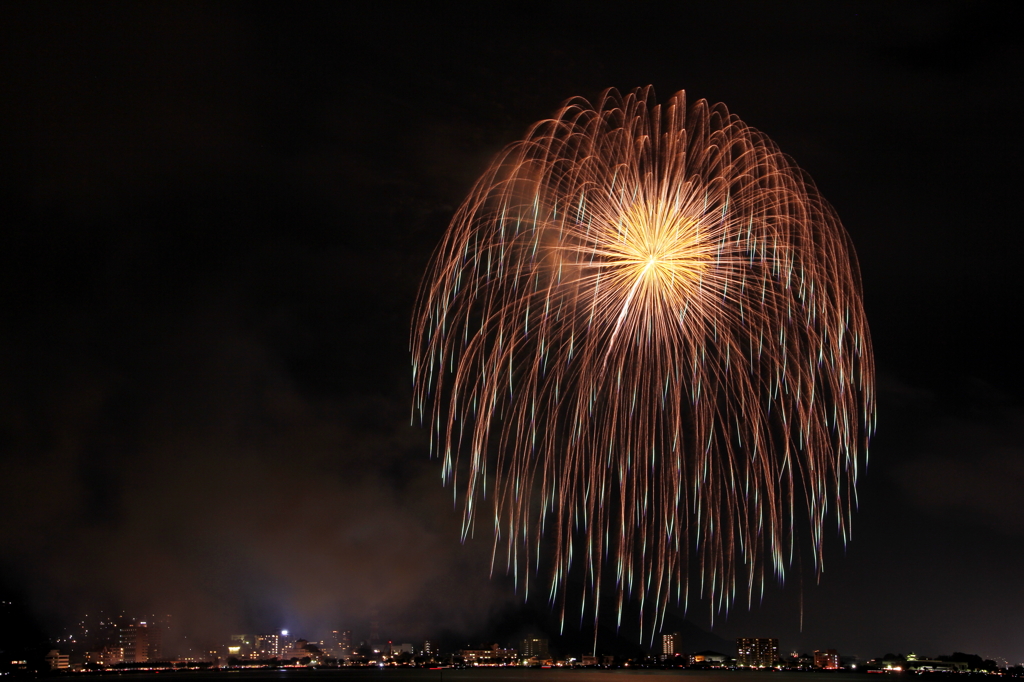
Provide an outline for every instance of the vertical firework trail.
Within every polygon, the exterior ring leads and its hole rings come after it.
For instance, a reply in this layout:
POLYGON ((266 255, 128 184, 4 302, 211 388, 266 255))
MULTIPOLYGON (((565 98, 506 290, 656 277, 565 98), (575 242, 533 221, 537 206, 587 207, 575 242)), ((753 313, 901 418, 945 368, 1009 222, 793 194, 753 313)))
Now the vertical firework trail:
POLYGON ((418 298, 411 340, 417 414, 430 425, 432 446, 443 461, 443 476, 463 503, 464 537, 473 531, 481 502, 489 498, 494 520, 494 565, 503 565, 528 593, 531 580, 542 579, 565 619, 567 578, 581 570, 580 619, 590 609, 596 624, 603 589, 613 595, 620 623, 625 599, 638 598, 643 631, 654 633, 669 601, 688 602, 692 593, 708 599, 714 612, 726 608, 742 589, 749 601, 763 591, 767 569, 781 580, 794 555, 796 527, 808 528, 816 570, 821 571, 823 529, 832 516, 845 543, 874 418, 873 360, 855 255, 841 222, 807 176, 763 134, 745 125, 722 105, 687 104, 683 91, 657 106, 650 87, 623 96, 609 89, 595 105, 576 98, 500 154, 459 209, 430 264, 418 298))

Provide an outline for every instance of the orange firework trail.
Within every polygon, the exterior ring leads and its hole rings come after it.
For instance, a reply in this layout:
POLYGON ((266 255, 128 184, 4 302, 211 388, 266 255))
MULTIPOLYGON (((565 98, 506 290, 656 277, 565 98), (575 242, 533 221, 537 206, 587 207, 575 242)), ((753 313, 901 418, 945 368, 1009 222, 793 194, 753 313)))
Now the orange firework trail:
POLYGON ((721 106, 700 101, 688 108, 682 91, 660 106, 647 87, 623 96, 609 89, 595 105, 576 98, 502 152, 460 207, 431 263, 417 303, 412 338, 416 410, 431 425, 432 445, 443 460, 443 476, 464 503, 464 536, 472 532, 483 499, 493 505, 495 563, 503 563, 527 592, 539 569, 543 535, 553 568, 546 590, 565 607, 564 588, 573 569, 585 572, 580 617, 590 608, 596 621, 603 590, 612 592, 621 619, 624 601, 634 594, 656 625, 670 600, 688 602, 691 592, 710 599, 713 610, 725 608, 745 589, 749 601, 764 587, 766 569, 781 579, 793 556, 797 526, 808 527, 817 569, 821 570, 823 528, 832 515, 846 543, 858 477, 874 422, 873 363, 855 255, 840 221, 808 177, 763 134, 747 126, 721 106))

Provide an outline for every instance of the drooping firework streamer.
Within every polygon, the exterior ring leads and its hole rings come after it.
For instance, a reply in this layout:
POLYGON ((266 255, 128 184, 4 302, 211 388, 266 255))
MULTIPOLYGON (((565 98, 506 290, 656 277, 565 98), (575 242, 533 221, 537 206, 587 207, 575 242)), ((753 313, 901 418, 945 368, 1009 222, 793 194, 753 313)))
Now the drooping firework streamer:
POLYGON ((748 601, 763 591, 766 571, 781 580, 793 558, 795 526, 808 527, 816 569, 821 570, 824 528, 831 517, 847 542, 858 474, 865 464, 874 420, 873 361, 855 254, 839 219, 806 174, 765 135, 703 99, 688 107, 682 91, 660 106, 646 87, 624 96, 609 89, 595 105, 575 98, 500 154, 458 210, 426 273, 413 320, 414 410, 430 427, 432 444, 464 513, 464 535, 471 533, 480 514, 494 515, 494 565, 512 573, 527 592, 535 580, 566 610, 566 580, 574 570, 586 573, 578 612, 596 615, 610 591, 620 616, 630 594, 637 598, 652 633, 667 604, 700 595, 719 611, 745 590, 748 601))

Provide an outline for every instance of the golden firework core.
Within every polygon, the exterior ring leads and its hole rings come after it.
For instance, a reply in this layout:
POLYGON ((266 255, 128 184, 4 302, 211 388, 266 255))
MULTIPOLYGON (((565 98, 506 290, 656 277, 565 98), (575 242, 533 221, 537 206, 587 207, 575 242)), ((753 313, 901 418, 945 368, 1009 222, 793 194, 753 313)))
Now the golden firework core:
POLYGON ((703 247, 699 234, 699 222, 678 209, 663 202, 638 201, 625 210, 615 221, 609 221, 611 233, 606 241, 608 250, 606 265, 610 267, 615 278, 625 287, 641 286, 645 294, 664 296, 684 296, 693 292, 699 287, 704 272, 712 263, 712 255, 703 247))

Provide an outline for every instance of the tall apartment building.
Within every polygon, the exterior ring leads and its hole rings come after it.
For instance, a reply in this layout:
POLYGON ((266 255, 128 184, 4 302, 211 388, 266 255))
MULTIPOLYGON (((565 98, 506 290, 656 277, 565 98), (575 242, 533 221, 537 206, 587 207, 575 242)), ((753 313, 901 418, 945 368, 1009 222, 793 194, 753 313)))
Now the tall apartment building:
POLYGON ((524 658, 531 658, 536 657, 542 660, 550 657, 548 640, 545 638, 538 638, 531 635, 520 642, 520 655, 524 658))
POLYGON ((663 659, 683 654, 682 645, 682 638, 680 633, 662 634, 662 655, 663 659))
POLYGON ((334 630, 332 633, 332 640, 330 644, 331 653, 335 658, 344 659, 352 654, 352 632, 349 630, 334 630))
POLYGON ((123 652, 123 661, 129 663, 145 663, 159 660, 161 655, 161 632, 159 627, 155 624, 150 625, 144 622, 121 626, 118 631, 118 646, 123 652))
POLYGON ((255 647, 258 658, 267 660, 279 657, 281 652, 280 645, 280 636, 277 634, 261 634, 256 636, 256 642, 255 647))
POLYGON ((739 638, 736 640, 737 646, 737 662, 738 666, 759 667, 769 667, 774 665, 779 661, 778 638, 739 638))

